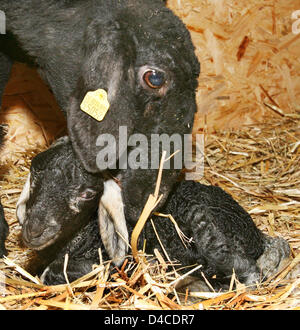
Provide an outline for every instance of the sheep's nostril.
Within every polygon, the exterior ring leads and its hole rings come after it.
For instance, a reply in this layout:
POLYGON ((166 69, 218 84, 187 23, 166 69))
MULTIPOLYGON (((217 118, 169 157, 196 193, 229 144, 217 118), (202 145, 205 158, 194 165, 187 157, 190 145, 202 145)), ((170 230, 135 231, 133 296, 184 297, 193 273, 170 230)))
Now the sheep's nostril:
POLYGON ((32 230, 31 233, 31 237, 33 238, 37 238, 41 236, 43 232, 42 230, 34 229, 36 230, 32 230))
POLYGON ((25 226, 25 232, 26 238, 35 239, 39 237, 43 234, 44 230, 44 229, 40 224, 36 225, 30 223, 25 226))

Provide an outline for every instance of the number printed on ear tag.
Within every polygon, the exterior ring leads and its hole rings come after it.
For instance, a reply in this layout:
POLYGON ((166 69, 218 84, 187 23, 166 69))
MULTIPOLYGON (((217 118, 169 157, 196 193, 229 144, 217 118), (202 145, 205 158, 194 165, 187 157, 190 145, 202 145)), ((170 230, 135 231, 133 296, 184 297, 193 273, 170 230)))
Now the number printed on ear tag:
POLYGON ((110 106, 108 99, 107 93, 104 89, 99 89, 95 91, 91 91, 86 94, 80 106, 81 110, 88 114, 95 119, 99 121, 102 121, 106 114, 110 106))

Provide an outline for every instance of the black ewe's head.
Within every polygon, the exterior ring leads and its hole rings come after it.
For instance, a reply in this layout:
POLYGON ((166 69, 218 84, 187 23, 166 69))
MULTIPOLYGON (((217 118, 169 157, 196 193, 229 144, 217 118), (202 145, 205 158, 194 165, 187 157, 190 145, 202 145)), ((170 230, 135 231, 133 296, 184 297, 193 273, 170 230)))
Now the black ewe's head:
MULTIPOLYGON (((143 134, 150 141, 151 134, 166 134, 170 136, 175 133, 182 135, 190 133, 193 125, 194 114, 196 110, 195 93, 200 67, 194 51, 189 32, 181 21, 168 9, 163 6, 163 1, 143 1, 138 4, 129 0, 127 8, 122 1, 118 8, 112 12, 108 12, 100 21, 93 20, 87 28, 85 39, 85 60, 81 68, 81 76, 78 83, 78 87, 67 110, 68 130, 75 151, 85 168, 90 172, 100 172, 96 159, 101 147, 97 145, 97 139, 104 134, 110 134, 116 142, 117 157, 112 157, 112 165, 118 160, 119 130, 120 126, 126 126, 128 138, 135 133, 143 134), (84 112, 79 108, 87 92, 102 89, 107 90, 110 107, 103 120, 99 122, 84 112)), ((129 175, 132 180, 126 182, 126 186, 132 187, 131 192, 124 191, 124 197, 128 220, 135 220, 147 198, 149 193, 153 191, 156 178, 156 169, 150 170, 132 170, 140 173, 144 180, 141 186, 140 179, 136 179, 136 174, 129 175)), ((165 179, 162 188, 166 197, 179 171, 171 170, 170 179, 165 179)), ((159 159, 160 150, 153 151, 159 159)), ((99 17, 103 17, 103 13, 99 13, 99 17)), ((116 164, 117 171, 120 166, 116 164)), ((132 146, 131 151, 136 147, 132 146)))
POLYGON ((37 155, 32 161, 31 172, 24 187, 17 205, 17 217, 22 227, 22 237, 25 244, 34 249, 39 250, 54 243, 58 240, 62 240, 66 237, 70 238, 74 234, 85 224, 88 222, 91 216, 98 206, 100 196, 103 191, 103 180, 97 176, 90 174, 85 171, 80 163, 74 156, 71 146, 60 141, 48 150, 37 155))

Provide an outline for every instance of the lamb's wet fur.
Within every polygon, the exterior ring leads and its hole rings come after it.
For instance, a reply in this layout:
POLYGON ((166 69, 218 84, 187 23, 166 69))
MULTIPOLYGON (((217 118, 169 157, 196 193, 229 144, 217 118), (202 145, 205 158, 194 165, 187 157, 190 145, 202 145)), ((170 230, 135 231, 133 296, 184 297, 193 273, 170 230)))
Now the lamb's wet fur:
MULTIPOLYGON (((248 285, 265 280, 264 275, 274 273, 277 269, 281 260, 288 257, 290 250, 287 242, 280 238, 272 238, 265 235, 256 227, 251 217, 230 195, 220 188, 215 186, 204 185, 193 181, 185 181, 178 184, 178 187, 174 190, 161 213, 171 214, 184 234, 192 240, 187 249, 184 248, 173 225, 163 217, 155 217, 154 222, 164 247, 172 260, 177 260, 183 265, 202 265, 202 267, 192 274, 201 278, 201 272, 216 286, 227 287, 234 271, 240 281, 248 285)), ((146 227, 145 236, 147 240, 147 249, 151 251, 160 245, 150 223, 146 227)))
MULTIPOLYGON (((249 285, 263 280, 265 276, 275 272, 282 259, 289 256, 289 247, 287 242, 280 238, 272 238, 265 235, 257 228, 249 214, 228 194, 219 187, 203 185, 193 181, 185 181, 178 184, 161 210, 162 213, 170 214, 174 217, 182 232, 190 239, 185 248, 175 228, 168 219, 158 216, 152 216, 157 231, 161 241, 171 260, 177 261, 183 266, 202 265, 201 269, 193 275, 202 278, 201 272, 217 287, 227 287, 234 269, 236 275, 240 281, 249 285)), ((99 263, 98 248, 104 253, 103 259, 108 260, 99 232, 99 213, 91 213, 85 215, 82 221, 88 222, 73 239, 66 240, 67 233, 64 233, 65 245, 54 260, 49 263, 42 277, 46 284, 56 284, 66 282, 63 273, 64 257, 67 252, 69 256, 69 261, 67 271, 70 282, 87 273, 93 265, 99 263), (88 221, 85 216, 89 216, 88 221)), ((163 252, 150 222, 145 227, 138 243, 142 245, 145 238, 147 252, 152 254, 155 247, 163 252)), ((53 148, 51 155, 55 158, 63 156, 55 154, 61 152, 67 155, 66 148, 71 147, 69 140, 63 140, 64 148, 53 148)), ((35 184, 41 178, 51 172, 54 162, 48 161, 42 172, 35 176, 35 184)), ((35 220, 29 216, 37 204, 31 202, 29 197, 26 222, 29 223, 35 220)), ((64 223, 64 217, 71 221, 69 214, 60 212, 61 207, 51 214, 56 214, 60 222, 64 223)), ((58 193, 45 189, 45 194, 48 190, 55 203, 55 196, 59 196, 60 186, 54 184, 53 187, 57 187, 58 193)), ((64 172, 56 172, 55 176, 51 174, 51 180, 55 183, 64 172)), ((34 167, 39 167, 36 159, 32 164, 31 172, 35 171, 34 167)), ((44 261, 47 260, 47 251, 41 251, 44 261)), ((44 195, 46 207, 49 196, 44 195)), ((129 233, 134 228, 128 223, 129 233)), ((81 167, 85 178, 88 173, 81 167)), ((44 218, 44 226, 47 226, 47 218, 44 218)), ((70 187, 75 185, 71 182, 69 177, 70 187)), ((31 192, 34 196, 34 187, 31 192)), ((185 271, 191 270, 188 266, 185 271)), ((66 198, 65 203, 70 203, 66 198)), ((82 208, 86 208, 83 203, 82 208)), ((76 221, 81 221, 79 217, 76 221)))
MULTIPOLYGON (((33 263, 41 263, 41 255, 38 255, 38 260, 36 259, 30 262, 29 268, 42 271, 41 279, 44 283, 49 285, 65 283, 66 279, 62 270, 65 262, 65 255, 68 254, 67 272, 68 280, 71 282, 90 272, 93 265, 99 264, 100 256, 99 258, 99 253, 101 253, 103 260, 109 260, 109 256, 106 252, 99 233, 99 230, 96 213, 91 221, 60 251, 54 261, 47 265, 46 269, 37 268, 37 264, 33 263)), ((47 260, 47 253, 42 252, 43 257, 47 260)))
POLYGON ((55 258, 57 253, 83 226, 87 224, 91 216, 97 209, 100 198, 103 192, 103 179, 101 175, 93 174, 87 172, 75 155, 68 138, 64 137, 55 142, 48 150, 37 155, 32 161, 31 166, 31 170, 17 204, 16 212, 18 221, 22 226, 22 238, 25 245, 33 249, 42 250, 47 257, 41 259, 42 264, 38 267, 44 267, 55 258))

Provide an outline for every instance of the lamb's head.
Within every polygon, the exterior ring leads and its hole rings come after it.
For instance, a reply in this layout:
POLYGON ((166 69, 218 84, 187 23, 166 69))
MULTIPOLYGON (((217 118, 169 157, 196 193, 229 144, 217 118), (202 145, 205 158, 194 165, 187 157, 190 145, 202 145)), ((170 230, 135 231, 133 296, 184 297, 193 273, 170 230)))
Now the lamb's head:
POLYGON ((17 204, 17 216, 18 220, 22 226, 22 237, 25 244, 29 247, 38 250, 40 250, 54 243, 58 240, 65 240, 70 238, 84 225, 88 222, 91 216, 97 208, 99 203, 99 199, 103 192, 103 179, 98 175, 94 175, 86 172, 79 161, 75 157, 70 144, 67 138, 63 138, 46 151, 39 154, 32 161, 31 170, 17 204))
POLYGON ((101 175, 87 172, 74 154, 69 138, 65 137, 59 140, 46 151, 42 152, 33 159, 31 165, 31 170, 17 204, 17 217, 22 227, 22 239, 27 246, 36 250, 41 250, 50 245, 66 244, 75 234, 95 216, 98 208, 98 220, 101 237, 107 252, 116 265, 120 264, 127 251, 128 245, 128 236, 121 190, 117 183, 107 174, 105 178, 101 175))

